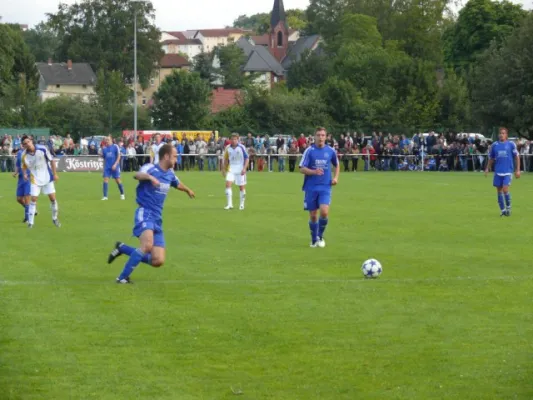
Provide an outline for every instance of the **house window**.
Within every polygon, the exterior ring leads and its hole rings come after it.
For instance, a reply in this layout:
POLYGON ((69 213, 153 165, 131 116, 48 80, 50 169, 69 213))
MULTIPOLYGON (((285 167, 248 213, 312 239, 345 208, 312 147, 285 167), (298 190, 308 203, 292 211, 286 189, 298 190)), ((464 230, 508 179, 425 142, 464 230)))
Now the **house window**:
POLYGON ((142 96, 142 105, 146 105, 147 100, 145 96, 142 96))
POLYGON ((60 85, 58 84, 57 83, 56 88, 60 88, 60 85))
POLYGON ((87 88, 87 85, 83 84, 85 85, 82 85, 82 88, 85 89, 87 88))
POLYGON ((280 30, 277 35, 277 46, 279 47, 283 47, 283 34, 280 30))
POLYGON ((150 80, 150 85, 153 86, 155 85, 155 80, 156 79, 152 78, 150 80))

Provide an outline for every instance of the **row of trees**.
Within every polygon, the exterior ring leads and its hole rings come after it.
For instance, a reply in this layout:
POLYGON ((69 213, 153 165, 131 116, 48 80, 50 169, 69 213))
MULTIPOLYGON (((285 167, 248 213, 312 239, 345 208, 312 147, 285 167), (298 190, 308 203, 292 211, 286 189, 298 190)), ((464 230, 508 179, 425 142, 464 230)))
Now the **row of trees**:
MULTIPOLYGON (((240 69, 245 61, 242 51, 233 45, 216 50, 222 67, 216 72, 211 68, 212 54, 201 54, 194 62, 194 72, 175 72, 160 87, 149 112, 140 111, 140 127, 149 128, 152 121, 156 128, 205 129, 296 133, 309 130, 316 125, 326 125, 334 130, 383 130, 407 133, 431 129, 461 131, 474 130, 488 131, 497 124, 505 124, 524 136, 532 135, 533 123, 530 110, 533 100, 532 73, 533 15, 508 1, 470 0, 456 17, 450 10, 449 0, 311 0, 308 10, 288 10, 289 26, 302 29, 303 34, 320 34, 323 40, 319 50, 305 55, 291 67, 286 80, 270 91, 256 89, 240 69), (240 88, 244 92, 240 104, 216 115, 211 116, 209 98, 214 82, 221 76, 227 88, 240 88)), ((56 133, 113 131, 132 127, 131 91, 128 86, 132 79, 133 13, 138 15, 139 80, 146 85, 162 54, 159 39, 160 34, 153 22, 154 9, 151 3, 133 3, 127 0, 91 0, 70 6, 64 5, 33 30, 22 32, 16 27, 0 24, 0 126, 50 126, 56 133), (98 75, 97 95, 89 104, 73 99, 56 99, 40 104, 37 97, 38 78, 34 62, 49 59, 89 62, 98 75)), ((254 29, 259 33, 265 32, 268 24, 268 13, 252 16, 239 16, 234 26, 254 29)))

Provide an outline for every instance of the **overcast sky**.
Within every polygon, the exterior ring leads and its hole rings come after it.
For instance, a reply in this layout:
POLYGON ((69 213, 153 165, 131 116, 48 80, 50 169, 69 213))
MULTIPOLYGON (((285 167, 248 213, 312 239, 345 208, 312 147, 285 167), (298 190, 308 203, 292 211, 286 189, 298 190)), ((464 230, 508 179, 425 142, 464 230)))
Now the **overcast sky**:
MULTIPOLYGON (((181 30, 207 28, 220 28, 231 24, 241 14, 251 15, 260 12, 267 12, 271 10, 274 0, 231 0, 227 1, 215 0, 152 0, 156 10, 156 25, 163 30, 181 30)), ((0 14, 3 22, 26 24, 32 26, 45 19, 45 13, 55 12, 60 1, 56 0, 0 0, 0 14)), ((306 8, 310 0, 284 0, 285 8, 306 8)), ((526 8, 533 9, 533 0, 513 0, 515 2, 524 4, 526 8)), ((76 0, 64 0, 63 3, 72 4, 76 0)))

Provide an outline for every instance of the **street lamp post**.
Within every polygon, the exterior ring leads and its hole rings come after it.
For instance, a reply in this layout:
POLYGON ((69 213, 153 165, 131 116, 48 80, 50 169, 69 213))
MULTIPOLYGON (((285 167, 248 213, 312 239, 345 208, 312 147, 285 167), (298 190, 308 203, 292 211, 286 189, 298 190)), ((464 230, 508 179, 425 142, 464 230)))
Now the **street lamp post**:
POLYGON ((133 5, 134 17, 134 134, 135 140, 137 137, 138 111, 137 88, 138 84, 137 73, 137 3, 144 3, 148 0, 130 0, 133 5))
POLYGON ((134 137, 137 141, 137 120, 138 122, 137 113, 137 17, 136 2, 132 2, 134 3, 134 137))

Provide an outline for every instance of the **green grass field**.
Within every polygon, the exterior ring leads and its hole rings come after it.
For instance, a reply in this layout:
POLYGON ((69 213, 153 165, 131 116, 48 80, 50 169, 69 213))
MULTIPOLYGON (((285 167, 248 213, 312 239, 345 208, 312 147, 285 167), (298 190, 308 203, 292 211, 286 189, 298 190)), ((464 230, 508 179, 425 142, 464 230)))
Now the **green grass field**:
POLYGON ((132 277, 136 285, 115 285, 114 280, 123 267, 124 256, 109 267, 106 257, 117 239, 137 244, 131 237, 135 181, 125 174, 127 201, 119 201, 116 185, 110 185, 110 201, 101 203, 101 177, 96 174, 62 174, 57 187, 62 229, 52 226, 47 198, 41 196, 35 228, 29 231, 21 222, 24 212, 14 199, 16 181, 7 174, 0 174, 1 265, 0 270, 0 399, 178 399, 425 399, 533 399, 532 239, 533 175, 513 182, 513 217, 500 219, 491 179, 477 173, 343 173, 334 194, 326 249, 310 249, 306 214, 302 210, 301 176, 297 174, 257 173, 249 175, 247 210, 224 212, 223 178, 218 174, 182 173, 178 176, 198 194, 195 201, 174 190, 169 194, 164 215, 168 262, 161 270, 140 265, 132 277), (370 256, 381 260, 385 271, 379 280, 363 280, 359 265, 370 256))

